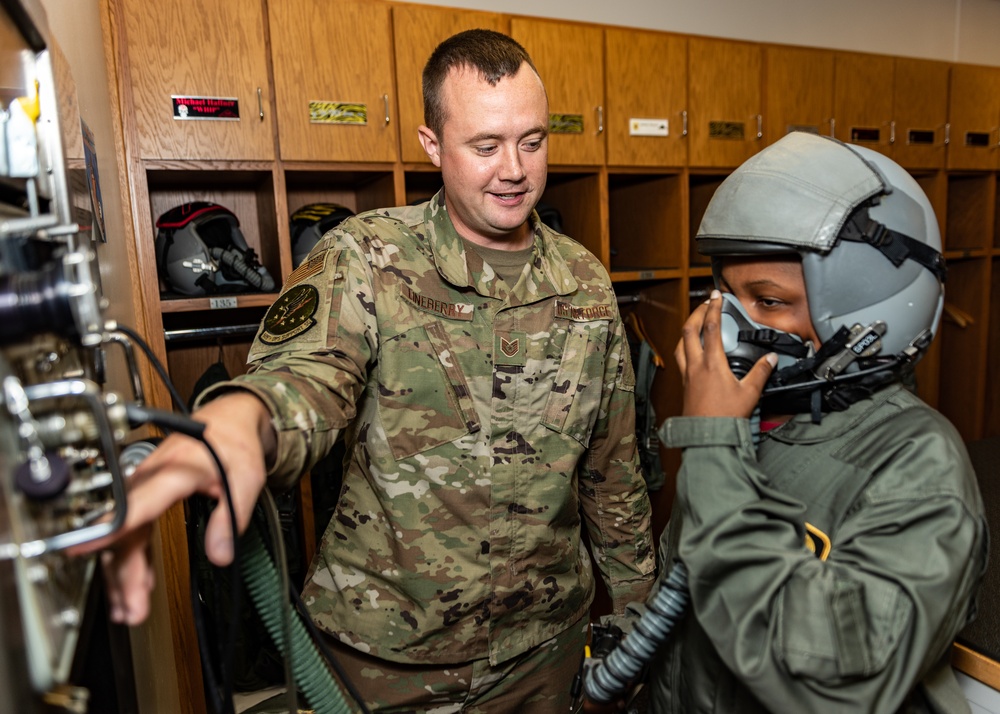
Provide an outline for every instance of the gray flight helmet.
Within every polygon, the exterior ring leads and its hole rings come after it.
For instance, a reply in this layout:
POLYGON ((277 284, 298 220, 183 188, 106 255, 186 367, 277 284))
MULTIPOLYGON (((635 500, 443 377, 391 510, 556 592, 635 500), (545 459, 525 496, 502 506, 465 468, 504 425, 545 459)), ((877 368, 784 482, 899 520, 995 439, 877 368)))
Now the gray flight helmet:
POLYGON ((715 280, 719 284, 719 258, 729 256, 798 253, 801 257, 812 324, 821 341, 829 340, 842 326, 886 324, 880 356, 899 355, 908 350, 924 351, 938 328, 944 300, 940 231, 932 206, 920 186, 902 167, 883 155, 865 148, 809 133, 793 132, 749 159, 724 180, 710 202, 696 235, 699 252, 712 257, 715 280))

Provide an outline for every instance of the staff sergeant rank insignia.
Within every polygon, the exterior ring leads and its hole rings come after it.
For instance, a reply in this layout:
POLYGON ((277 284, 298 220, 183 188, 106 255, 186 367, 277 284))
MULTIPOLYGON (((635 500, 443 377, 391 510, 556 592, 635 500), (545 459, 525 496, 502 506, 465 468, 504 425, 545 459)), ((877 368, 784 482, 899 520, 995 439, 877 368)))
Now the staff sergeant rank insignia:
POLYGON ((263 329, 259 337, 260 341, 269 344, 279 344, 288 341, 312 328, 317 323, 313 316, 316 312, 319 298, 317 288, 309 284, 300 284, 288 290, 275 301, 266 313, 263 322, 263 329))

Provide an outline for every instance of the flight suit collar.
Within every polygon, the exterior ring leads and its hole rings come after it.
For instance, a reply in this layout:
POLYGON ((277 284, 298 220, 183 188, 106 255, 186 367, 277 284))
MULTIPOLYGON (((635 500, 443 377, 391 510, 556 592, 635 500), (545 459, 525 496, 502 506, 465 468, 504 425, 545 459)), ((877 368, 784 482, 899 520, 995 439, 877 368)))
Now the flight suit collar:
POLYGON ((428 227, 430 248, 439 274, 446 280, 457 287, 471 287, 484 296, 506 298, 513 304, 527 304, 557 295, 568 295, 577 289, 578 283, 557 247, 555 234, 542 223, 534 210, 530 217, 534 238, 530 273, 519 281, 512 291, 489 269, 483 269, 481 259, 467 257, 463 242, 447 213, 443 187, 426 205, 424 212, 424 223, 428 227))
POLYGON ((788 444, 805 444, 823 442, 836 438, 853 429, 871 413, 904 387, 897 383, 886 387, 867 398, 853 404, 845 410, 824 413, 820 424, 814 423, 810 414, 806 413, 796 415, 783 425, 767 432, 766 437, 788 444))

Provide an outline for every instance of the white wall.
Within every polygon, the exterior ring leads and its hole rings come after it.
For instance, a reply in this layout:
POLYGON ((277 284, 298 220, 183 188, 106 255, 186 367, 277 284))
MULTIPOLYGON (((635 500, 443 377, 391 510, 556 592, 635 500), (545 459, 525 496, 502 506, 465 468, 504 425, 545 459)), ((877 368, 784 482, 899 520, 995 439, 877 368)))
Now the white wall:
POLYGON ((507 0, 500 6, 493 0, 410 0, 424 4, 468 8, 632 27, 639 27, 708 36, 801 45, 1000 66, 1000 0, 507 0))

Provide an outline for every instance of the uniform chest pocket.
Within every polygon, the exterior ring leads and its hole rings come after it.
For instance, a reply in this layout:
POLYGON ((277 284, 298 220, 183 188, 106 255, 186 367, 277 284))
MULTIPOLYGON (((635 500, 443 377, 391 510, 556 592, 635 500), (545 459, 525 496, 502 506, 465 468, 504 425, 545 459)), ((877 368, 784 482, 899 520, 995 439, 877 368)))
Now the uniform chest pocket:
POLYGON ((555 380, 547 400, 542 421, 546 427, 565 434, 587 446, 598 414, 603 393, 608 331, 608 321, 570 323, 555 380))
POLYGON ((394 458, 398 460, 455 440, 467 434, 479 431, 480 425, 465 378, 456 360, 445 329, 438 323, 414 327, 383 342, 379 352, 378 405, 379 417, 394 458))

